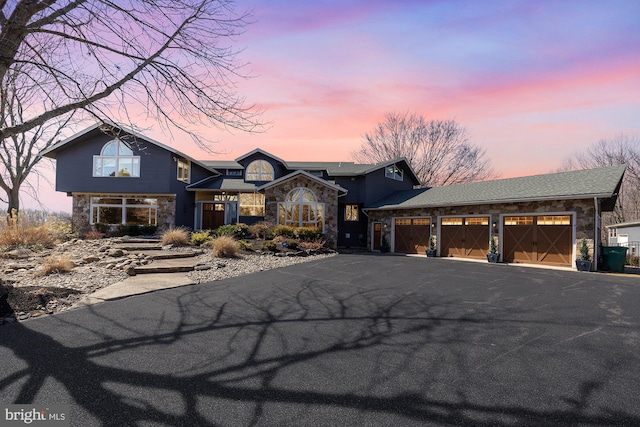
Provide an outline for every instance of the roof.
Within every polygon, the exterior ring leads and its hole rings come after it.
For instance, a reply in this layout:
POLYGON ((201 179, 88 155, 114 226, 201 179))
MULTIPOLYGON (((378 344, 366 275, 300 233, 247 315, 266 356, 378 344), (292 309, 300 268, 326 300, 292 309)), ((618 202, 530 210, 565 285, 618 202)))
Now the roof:
POLYGON ((185 188, 189 191, 199 191, 210 190, 231 191, 254 192, 258 189, 255 184, 245 182, 242 178, 238 179, 234 179, 215 177, 209 177, 195 183, 191 184, 185 188))
POLYGON ((629 227, 640 226, 640 219, 636 219, 636 220, 629 221, 615 224, 612 224, 605 227, 607 228, 624 228, 629 227))
POLYGON ((364 209, 399 209, 441 206, 452 206, 476 204, 503 203, 542 200, 597 198, 611 198, 616 196, 626 167, 625 165, 600 168, 505 179, 412 190, 399 192, 373 203, 364 209))
POLYGON ((217 169, 244 169, 244 167, 240 164, 235 161, 213 160, 206 160, 200 162, 212 168, 217 169))
POLYGON ((117 124, 107 120, 104 120, 86 128, 83 130, 55 144, 39 153, 39 156, 52 158, 55 159, 57 150, 66 145, 75 143, 82 137, 90 133, 100 129, 105 126, 110 126, 121 130, 139 139, 141 139, 164 149, 190 161, 220 176, 220 173, 214 168, 199 161, 171 147, 150 138, 120 124, 117 124))
POLYGON ((347 193, 347 190, 340 186, 336 184, 331 182, 315 176, 305 171, 301 170, 297 170, 297 171, 265 184, 258 188, 259 191, 275 186, 301 175, 321 184, 334 189, 345 194, 347 193))

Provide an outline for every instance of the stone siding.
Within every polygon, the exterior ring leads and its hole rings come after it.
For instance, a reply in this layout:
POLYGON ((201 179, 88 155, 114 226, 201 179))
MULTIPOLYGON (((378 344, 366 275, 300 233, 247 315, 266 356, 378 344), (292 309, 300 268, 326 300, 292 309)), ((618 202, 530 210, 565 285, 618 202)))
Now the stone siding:
POLYGON ((72 224, 81 236, 92 230, 90 222, 91 197, 134 198, 154 198, 158 200, 157 223, 158 227, 163 228, 167 228, 175 225, 176 196, 142 195, 108 194, 73 194, 72 213, 72 224))
POLYGON ((324 233, 328 246, 335 248, 337 244, 338 232, 338 190, 308 178, 300 175, 272 187, 265 189, 265 220, 278 224, 278 203, 285 201, 287 194, 292 190, 299 187, 303 187, 313 191, 317 198, 318 203, 324 203, 325 216, 324 221, 324 233))

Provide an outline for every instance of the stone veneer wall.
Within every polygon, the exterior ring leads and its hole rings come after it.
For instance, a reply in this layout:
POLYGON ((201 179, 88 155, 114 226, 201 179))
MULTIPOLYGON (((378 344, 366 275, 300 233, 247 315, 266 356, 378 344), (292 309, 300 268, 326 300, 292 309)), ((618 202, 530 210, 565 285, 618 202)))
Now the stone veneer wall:
MULTIPOLYGON (((459 215, 490 215, 490 222, 500 224, 500 214, 512 215, 525 214, 538 214, 564 212, 576 212, 576 245, 578 245, 583 237, 591 240, 591 248, 593 246, 595 206, 592 199, 584 200, 560 200, 516 203, 477 205, 449 207, 384 210, 376 210, 368 211, 369 221, 369 230, 372 230, 372 222, 383 222, 383 234, 391 244, 391 234, 392 218, 402 217, 429 216, 435 221, 438 216, 459 215)), ((371 233, 368 233, 367 242, 367 247, 371 248, 371 233)), ((579 246, 575 252, 578 253, 579 246)))
POLYGON ((143 198, 156 198, 158 202, 157 223, 158 227, 165 228, 175 225, 175 210, 176 200, 175 196, 142 195, 106 194, 73 194, 72 217, 72 225, 83 237, 87 232, 92 230, 90 222, 91 197, 103 197, 124 198, 128 197, 143 198))
POLYGON ((265 189, 265 220, 278 224, 278 202, 285 201, 287 194, 292 190, 299 187, 304 187, 309 189, 315 193, 318 203, 325 203, 324 233, 328 246, 335 248, 337 244, 338 230, 338 191, 328 186, 310 179, 305 176, 297 176, 278 185, 265 189))

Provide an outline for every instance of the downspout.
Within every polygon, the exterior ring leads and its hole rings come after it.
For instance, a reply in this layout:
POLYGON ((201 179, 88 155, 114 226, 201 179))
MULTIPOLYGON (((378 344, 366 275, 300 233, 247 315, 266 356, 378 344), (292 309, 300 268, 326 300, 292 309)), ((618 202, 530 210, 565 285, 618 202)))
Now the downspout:
POLYGON ((594 249, 593 251, 594 255, 593 260, 594 271, 598 271, 599 246, 600 224, 599 201, 597 197, 594 197, 595 216, 594 221, 594 249))

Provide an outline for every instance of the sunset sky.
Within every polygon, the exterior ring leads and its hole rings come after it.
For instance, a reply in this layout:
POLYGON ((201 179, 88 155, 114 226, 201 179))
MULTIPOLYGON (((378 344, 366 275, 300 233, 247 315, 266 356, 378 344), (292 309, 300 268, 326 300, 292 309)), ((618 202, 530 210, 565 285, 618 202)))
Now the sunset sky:
MULTIPOLYGON (((253 9, 253 23, 234 45, 245 50, 238 55, 254 78, 239 83, 239 92, 266 110, 262 119, 272 125, 264 134, 230 134, 204 128, 201 133, 219 141, 214 147, 221 159, 233 159, 258 147, 287 160, 352 160, 352 152, 358 149, 364 133, 372 129, 386 112, 416 112, 430 119, 454 119, 467 129, 471 141, 485 149, 497 173, 503 178, 555 171, 565 157, 600 139, 621 134, 640 135, 640 0, 511 1, 319 0, 311 2, 276 0, 241 0, 235 5, 240 9, 253 9)), ((174 139, 152 130, 148 135, 202 160, 213 158, 182 138, 174 139)), ((55 198, 42 182, 42 195, 52 210, 71 210, 71 199, 60 193, 55 198)))

